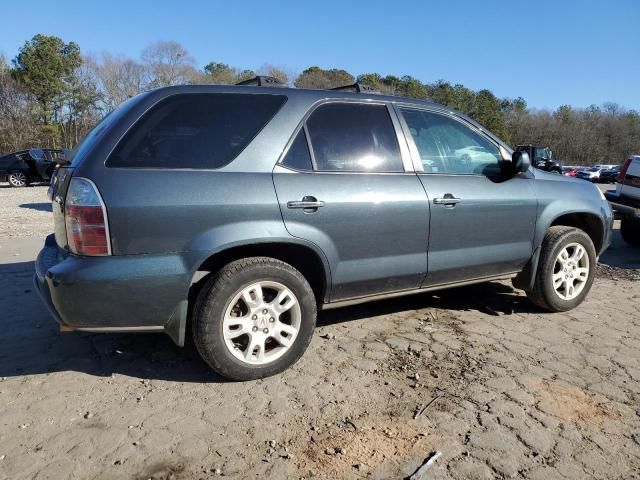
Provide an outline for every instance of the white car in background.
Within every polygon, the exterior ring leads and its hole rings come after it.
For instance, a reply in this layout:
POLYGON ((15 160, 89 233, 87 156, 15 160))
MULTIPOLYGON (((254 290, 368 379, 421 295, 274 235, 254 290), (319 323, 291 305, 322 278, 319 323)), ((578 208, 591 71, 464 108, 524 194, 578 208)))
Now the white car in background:
POLYGON ((483 164, 491 164, 496 162, 496 155, 488 151, 483 147, 479 145, 475 146, 471 146, 455 150, 455 155, 459 158, 464 161, 466 160, 472 164, 480 165, 483 164))
POLYGON ((583 179, 588 180, 595 183, 599 181, 600 173, 603 169, 603 166, 597 166, 599 165, 577 171, 575 177, 583 179))
POLYGON ((624 240, 631 245, 640 247, 640 155, 634 155, 627 159, 618 174, 615 192, 611 191, 605 192, 605 196, 611 205, 617 218, 621 218, 621 233, 624 240))

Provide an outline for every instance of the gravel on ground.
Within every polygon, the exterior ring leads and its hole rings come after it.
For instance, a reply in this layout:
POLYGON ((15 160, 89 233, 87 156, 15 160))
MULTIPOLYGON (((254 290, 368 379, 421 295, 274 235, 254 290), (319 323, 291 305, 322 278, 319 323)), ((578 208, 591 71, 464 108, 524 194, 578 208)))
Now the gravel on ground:
MULTIPOLYGON (((640 284, 638 279, 640 252, 624 245, 616 229, 612 249, 602 256, 599 274, 586 301, 572 312, 551 314, 539 310, 507 282, 495 282, 323 312, 309 350, 295 366, 277 377, 242 383, 227 382, 209 371, 190 345, 181 350, 163 335, 109 335, 60 333, 32 289, 33 262, 37 249, 16 258, 0 258, 0 479, 100 479, 319 478, 403 478, 411 476, 436 452, 442 452, 424 476, 436 479, 525 478, 529 479, 640 478, 640 284)), ((25 234, 50 231, 50 213, 19 206, 46 202, 43 187, 20 190, 0 189, 2 201, 0 247, 10 245, 15 226, 23 221, 25 234)))
POLYGON ((47 197, 47 186, 33 186, 21 188, 12 188, 5 184, 0 184, 0 238, 44 237, 53 230, 53 222, 51 216, 51 203, 47 197))

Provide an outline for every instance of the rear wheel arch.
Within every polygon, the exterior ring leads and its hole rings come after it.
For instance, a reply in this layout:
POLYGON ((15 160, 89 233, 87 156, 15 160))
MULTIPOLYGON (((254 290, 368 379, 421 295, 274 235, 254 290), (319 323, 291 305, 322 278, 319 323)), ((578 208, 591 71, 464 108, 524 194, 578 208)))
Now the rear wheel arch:
POLYGON ((322 253, 308 245, 294 242, 265 242, 259 243, 238 245, 226 248, 211 254, 200 263, 193 276, 189 304, 196 297, 199 289, 203 283, 202 278, 208 275, 208 273, 217 271, 233 261, 250 257, 269 257, 285 262, 300 272, 307 280, 311 286, 318 304, 324 303, 328 301, 331 283, 331 274, 328 262, 322 253))

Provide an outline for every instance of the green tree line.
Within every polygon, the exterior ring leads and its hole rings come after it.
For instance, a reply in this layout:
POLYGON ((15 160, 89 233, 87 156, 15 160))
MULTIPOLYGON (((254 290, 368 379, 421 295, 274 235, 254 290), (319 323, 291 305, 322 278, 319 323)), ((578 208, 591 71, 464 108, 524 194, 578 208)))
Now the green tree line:
POLYGON ((255 70, 235 67, 213 60, 202 69, 197 68, 195 61, 184 47, 175 41, 156 42, 145 48, 138 59, 104 53, 100 55, 83 55, 78 44, 52 36, 40 34, 25 42, 11 63, 0 55, 0 153, 34 146, 73 148, 98 121, 128 98, 148 89, 179 84, 233 84, 260 74, 274 76, 286 84, 300 88, 329 88, 358 82, 369 85, 385 94, 412 97, 432 101, 466 113, 512 145, 531 143, 550 146, 558 158, 567 164, 619 163, 631 154, 640 153, 640 114, 611 102, 579 109, 564 105, 554 111, 530 109, 523 98, 497 98, 488 88, 477 91, 441 79, 433 83, 424 83, 409 75, 400 76, 363 73, 356 75, 343 69, 312 66, 297 75, 270 64, 265 64, 255 70))

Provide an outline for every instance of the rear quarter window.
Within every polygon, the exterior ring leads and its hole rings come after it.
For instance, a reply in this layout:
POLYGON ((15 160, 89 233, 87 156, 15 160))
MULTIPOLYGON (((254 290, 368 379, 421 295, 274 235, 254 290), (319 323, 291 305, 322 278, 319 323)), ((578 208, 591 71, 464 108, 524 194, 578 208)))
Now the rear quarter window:
POLYGON ((112 152, 106 163, 107 167, 213 169, 222 167, 237 157, 278 111, 286 101, 286 96, 270 94, 178 94, 162 100, 143 115, 127 133, 112 152))

